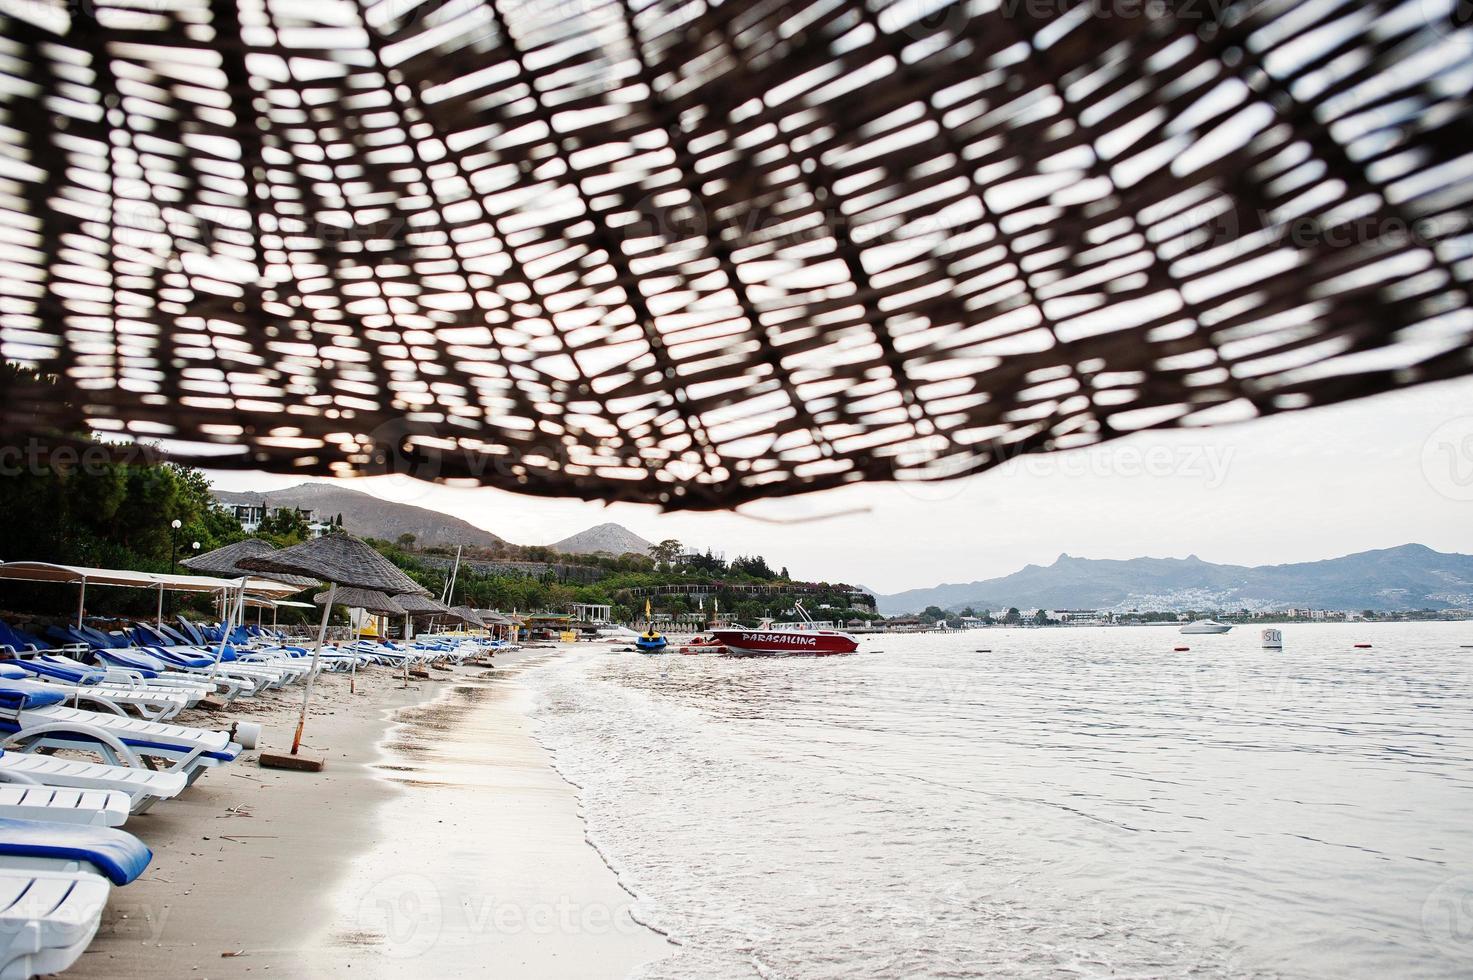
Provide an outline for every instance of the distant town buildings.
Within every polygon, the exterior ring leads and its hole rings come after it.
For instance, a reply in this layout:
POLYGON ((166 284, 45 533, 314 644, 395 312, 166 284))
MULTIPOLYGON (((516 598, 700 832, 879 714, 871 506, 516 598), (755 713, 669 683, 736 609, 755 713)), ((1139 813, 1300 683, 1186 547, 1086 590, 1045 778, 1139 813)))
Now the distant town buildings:
POLYGON ((247 534, 255 534, 267 516, 283 512, 299 511, 311 537, 316 538, 329 531, 333 526, 328 520, 320 520, 312 510, 289 507, 272 507, 264 494, 233 494, 234 497, 243 498, 243 501, 220 502, 222 507, 233 513, 247 534))

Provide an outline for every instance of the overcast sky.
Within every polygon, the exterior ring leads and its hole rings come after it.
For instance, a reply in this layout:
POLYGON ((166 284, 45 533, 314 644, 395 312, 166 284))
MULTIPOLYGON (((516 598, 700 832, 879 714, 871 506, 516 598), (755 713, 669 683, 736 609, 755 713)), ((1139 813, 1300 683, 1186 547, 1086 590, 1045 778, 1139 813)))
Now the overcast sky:
MULTIPOLYGON (((518 544, 546 544, 605 520, 620 523, 651 541, 669 537, 731 555, 756 552, 797 577, 851 582, 884 592, 1005 575, 1028 563, 1049 564, 1061 553, 1094 558, 1185 557, 1240 564, 1267 564, 1323 558, 1417 541, 1442 551, 1473 552, 1473 382, 1464 379, 1342 405, 1206 430, 1143 433, 1094 449, 1017 460, 989 473, 940 484, 863 486, 754 505, 740 514, 662 514, 649 506, 540 499, 487 489, 458 489, 391 477, 331 481, 363 492, 456 515, 518 544)), ((303 482, 264 473, 209 472, 219 489, 272 490, 303 482)))

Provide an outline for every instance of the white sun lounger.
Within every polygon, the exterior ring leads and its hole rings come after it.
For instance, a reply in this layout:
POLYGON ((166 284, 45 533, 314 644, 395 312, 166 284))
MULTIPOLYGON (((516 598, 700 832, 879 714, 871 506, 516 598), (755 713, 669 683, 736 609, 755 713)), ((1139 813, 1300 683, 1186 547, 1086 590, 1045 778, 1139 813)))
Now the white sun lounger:
POLYGON ((21 672, 22 676, 16 677, 12 668, 0 663, 0 677, 16 687, 63 692, 70 706, 109 712, 126 717, 129 708, 145 720, 168 721, 197 701, 184 692, 121 686, 105 683, 80 685, 68 683, 51 678, 32 680, 31 675, 21 672))
MULTIPOLYGON (((57 653, 49 653, 42 657, 18 660, 13 663, 0 664, 4 669, 4 676, 18 677, 26 672, 27 663, 70 669, 78 676, 89 674, 102 674, 101 684, 112 687, 120 687, 132 691, 162 691, 173 694, 186 694, 190 708, 201 699, 210 696, 221 686, 204 678, 190 675, 145 677, 141 671, 107 663, 87 664, 57 653)), ((56 676, 41 676, 33 679, 64 684, 86 682, 71 678, 56 676)))
POLYGON ((94 791, 114 791, 127 795, 132 813, 143 813, 159 800, 177 797, 189 784, 183 773, 157 771, 146 768, 111 765, 54 756, 0 751, 0 782, 34 786, 40 785, 94 791))
POLYGON ((114 790, 80 789, 18 783, 0 784, 0 818, 33 820, 89 826, 120 827, 128 820, 131 801, 128 794, 114 790))
POLYGON ((107 764, 141 766, 143 756, 167 761, 169 771, 183 772, 192 784, 205 770, 234 760, 244 747, 233 740, 230 732, 213 731, 123 717, 66 707, 56 702, 62 699, 62 693, 16 688, 12 682, 0 682, 0 748, 31 752, 41 749, 82 749, 98 753, 107 764))
MULTIPOLYGON (((140 757, 160 758, 168 763, 167 771, 183 772, 192 784, 206 769, 232 761, 240 754, 241 746, 232 742, 228 733, 146 721, 55 705, 23 710, 18 717, 19 729, 0 739, 0 748, 29 752, 39 748, 96 750, 109 764, 130 766, 142 763, 140 757)), ((16 722, 0 717, 0 732, 16 722)))
POLYGON ((20 871, 0 871, 0 980, 21 980, 41 974, 57 973, 73 965, 86 949, 97 931, 110 889, 108 881, 99 875, 84 872, 20 871))

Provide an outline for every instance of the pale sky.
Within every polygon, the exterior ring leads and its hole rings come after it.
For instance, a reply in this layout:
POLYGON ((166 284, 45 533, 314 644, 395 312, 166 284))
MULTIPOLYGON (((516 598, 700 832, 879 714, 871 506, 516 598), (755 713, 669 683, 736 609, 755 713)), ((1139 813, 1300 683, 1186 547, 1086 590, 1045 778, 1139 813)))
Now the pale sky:
MULTIPOLYGON (((1146 432, 1094 449, 1025 458, 980 475, 939 484, 862 486, 751 505, 740 513, 662 514, 652 506, 545 499, 488 489, 449 488, 395 476, 329 481, 380 497, 450 513, 519 544, 547 544, 594 524, 616 521, 653 542, 670 536, 703 550, 763 554, 774 567, 786 566, 795 577, 850 582, 885 592, 1006 575, 1028 563, 1049 564, 1062 552, 1089 558, 1182 557, 1192 553, 1208 561, 1253 565, 1312 560, 1417 541, 1441 551, 1473 552, 1473 380, 1460 380, 1311 411, 1191 432, 1146 432)), ((219 489, 272 490, 304 481, 265 473, 206 471, 219 489)))

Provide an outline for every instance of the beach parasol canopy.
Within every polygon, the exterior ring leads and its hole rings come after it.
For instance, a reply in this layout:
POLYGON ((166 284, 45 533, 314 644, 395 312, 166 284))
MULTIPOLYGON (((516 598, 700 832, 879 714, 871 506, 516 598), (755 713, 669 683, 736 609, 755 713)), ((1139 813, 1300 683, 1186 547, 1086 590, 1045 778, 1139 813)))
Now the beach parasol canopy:
POLYGON ((398 596, 395 600, 407 614, 416 617, 441 616, 454 616, 450 608, 432 597, 418 594, 405 594, 398 596))
POLYGON ((305 588, 319 584, 316 578, 280 572, 266 575, 237 564, 240 560, 274 553, 278 550, 270 543, 258 538, 248 538, 183 560, 179 563, 197 573, 227 577, 240 577, 257 576, 290 585, 296 585, 305 588))
MULTIPOLYGON (((293 739, 291 755, 298 755, 332 606, 337 591, 342 588, 370 590, 392 595, 409 593, 427 595, 429 591, 416 583, 364 541, 346 533, 332 533, 286 549, 241 559, 240 566, 266 574, 280 573, 314 576, 329 582, 329 589, 322 597, 323 610, 298 722, 293 739)), ((356 689, 356 658, 350 683, 350 692, 356 689)))
POLYGON ((428 595, 429 591, 411 579, 364 541, 349 534, 333 533, 284 549, 241 559, 240 565, 254 572, 269 575, 280 573, 311 576, 338 586, 372 590, 391 596, 407 593, 428 595))
POLYGON ((170 439, 172 458, 305 476, 397 472, 534 493, 707 509, 866 481, 946 479, 986 470, 1019 455, 1096 444, 1145 428, 1240 421, 1473 373, 1473 265, 1468 262, 1473 57, 1463 3, 1140 3, 1138 16, 1101 4, 887 0, 301 3, 243 1, 55 3, 5 5, 1 223, 9 232, 0 308, 5 343, 47 380, 0 374, 0 435, 101 430, 111 438, 170 439))
POLYGON ((456 606, 451 609, 450 612, 468 624, 480 628, 484 628, 485 624, 479 614, 472 608, 465 606, 456 606))
POLYGON ((331 592, 319 593, 313 597, 313 603, 319 606, 325 605, 330 597, 333 604, 362 609, 371 613, 397 616, 406 614, 406 609, 395 599, 379 591, 347 587, 339 587, 331 592))

